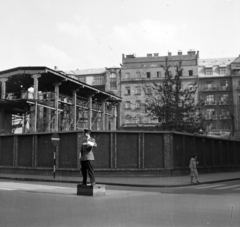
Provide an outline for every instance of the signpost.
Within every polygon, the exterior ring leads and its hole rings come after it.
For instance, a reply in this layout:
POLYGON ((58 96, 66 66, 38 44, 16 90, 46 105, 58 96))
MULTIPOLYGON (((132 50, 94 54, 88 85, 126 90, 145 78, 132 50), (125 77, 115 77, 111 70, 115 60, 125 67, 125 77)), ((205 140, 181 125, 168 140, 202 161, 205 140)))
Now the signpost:
POLYGON ((53 178, 55 179, 56 163, 56 150, 57 146, 59 146, 60 139, 59 134, 55 133, 54 133, 51 138, 51 140, 54 146, 53 155, 53 178))

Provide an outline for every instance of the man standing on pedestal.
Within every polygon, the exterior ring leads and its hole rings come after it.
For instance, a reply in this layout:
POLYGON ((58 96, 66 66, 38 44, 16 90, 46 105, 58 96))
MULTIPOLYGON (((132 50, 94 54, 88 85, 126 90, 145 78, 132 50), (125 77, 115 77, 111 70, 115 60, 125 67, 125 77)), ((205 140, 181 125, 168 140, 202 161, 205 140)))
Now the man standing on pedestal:
POLYGON ((97 145, 95 141, 95 139, 91 138, 91 131, 87 129, 84 129, 84 132, 85 138, 83 141, 79 157, 81 165, 81 171, 83 178, 82 184, 85 185, 87 185, 87 174, 88 174, 90 179, 91 185, 95 185, 95 178, 94 171, 92 163, 93 159, 94 161, 93 147, 97 147, 97 145))

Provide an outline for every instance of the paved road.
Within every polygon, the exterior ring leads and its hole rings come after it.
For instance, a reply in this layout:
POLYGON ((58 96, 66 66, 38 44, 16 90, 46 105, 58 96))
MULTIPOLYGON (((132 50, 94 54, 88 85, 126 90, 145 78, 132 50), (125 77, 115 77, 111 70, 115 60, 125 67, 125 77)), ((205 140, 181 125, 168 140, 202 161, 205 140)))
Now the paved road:
POLYGON ((215 226, 220 227, 235 226, 239 227, 240 219, 240 181, 235 181, 212 184, 193 185, 189 187, 169 188, 142 188, 107 186, 107 191, 106 196, 96 197, 76 196, 76 185, 72 184, 54 183, 40 183, 17 181, 0 181, 0 226, 3 227, 29 227, 50 227, 54 226, 63 227, 85 226, 90 227, 101 226, 108 227, 155 226, 173 227, 184 226, 194 227, 195 226, 215 226))

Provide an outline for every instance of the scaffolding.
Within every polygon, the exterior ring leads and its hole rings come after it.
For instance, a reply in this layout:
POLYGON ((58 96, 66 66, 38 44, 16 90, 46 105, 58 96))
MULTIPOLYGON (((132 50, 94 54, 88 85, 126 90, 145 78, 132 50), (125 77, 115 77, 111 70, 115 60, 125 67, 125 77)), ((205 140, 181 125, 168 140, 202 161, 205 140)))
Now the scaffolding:
POLYGON ((76 79, 69 77, 61 72, 55 71, 45 67, 21 67, 0 72, 1 91, 0 110, 0 129, 2 134, 17 133, 31 133, 50 132, 73 131, 80 130, 86 128, 94 130, 116 130, 119 115, 118 110, 118 106, 121 101, 121 98, 107 92, 99 90, 76 79))

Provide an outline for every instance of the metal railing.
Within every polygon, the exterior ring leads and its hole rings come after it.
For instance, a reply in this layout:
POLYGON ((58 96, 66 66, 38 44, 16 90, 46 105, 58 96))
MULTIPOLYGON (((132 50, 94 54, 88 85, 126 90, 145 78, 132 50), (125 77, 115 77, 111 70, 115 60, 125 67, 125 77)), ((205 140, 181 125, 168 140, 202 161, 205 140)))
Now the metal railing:
POLYGON ((228 86, 219 86, 211 85, 213 86, 200 85, 199 88, 200 91, 229 91, 230 89, 230 87, 228 86))

